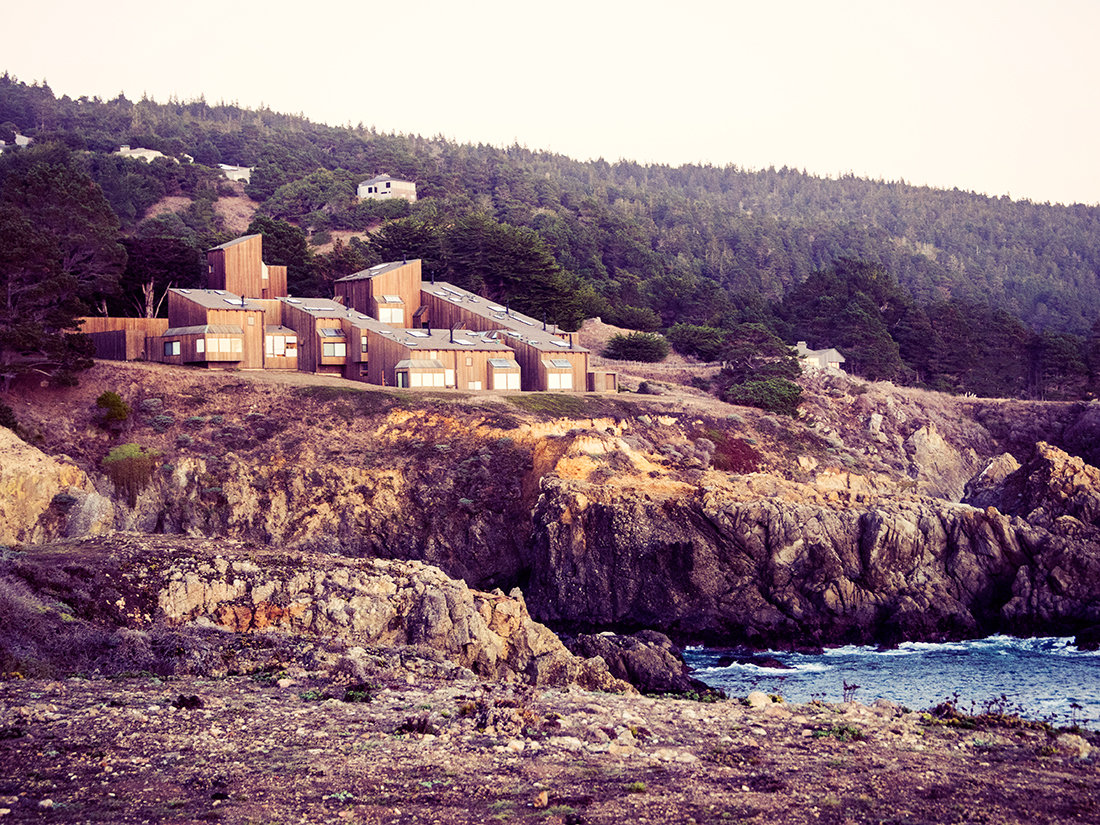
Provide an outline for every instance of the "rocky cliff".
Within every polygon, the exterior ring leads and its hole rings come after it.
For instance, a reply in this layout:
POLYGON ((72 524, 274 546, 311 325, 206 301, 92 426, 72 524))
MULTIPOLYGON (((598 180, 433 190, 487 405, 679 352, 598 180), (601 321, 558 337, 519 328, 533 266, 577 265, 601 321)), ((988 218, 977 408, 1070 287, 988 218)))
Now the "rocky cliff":
POLYGON ((247 547, 237 542, 119 535, 64 542, 8 553, 0 563, 1 665, 4 671, 63 668, 110 673, 141 670, 221 676, 230 671, 282 668, 308 660, 313 668, 340 672, 358 682, 387 663, 395 651, 408 651, 405 660, 419 660, 418 672, 450 679, 479 678, 539 685, 577 684, 593 690, 628 691, 629 685, 611 676, 602 658, 573 656, 552 631, 531 619, 521 593, 480 592, 424 563, 282 552, 247 547), (308 656, 292 648, 313 639, 308 656), (57 647, 59 635, 68 639, 57 647))
POLYGON ((810 386, 800 421, 713 403, 701 407, 681 398, 537 396, 452 398, 328 387, 295 388, 213 375, 129 365, 90 374, 87 389, 61 392, 19 412, 36 450, 0 431, 0 478, 20 503, 0 510, 0 543, 34 542, 112 532, 230 538, 282 551, 424 561, 482 591, 521 586, 534 618, 571 630, 654 628, 676 636, 725 643, 823 643, 973 635, 994 630, 1068 632, 1100 621, 1097 610, 1095 470, 1051 445, 1036 447, 1040 435, 1087 453, 1099 416, 1092 405, 1036 405, 959 399, 825 378, 810 386), (104 454, 125 439, 159 451, 160 467, 131 508, 100 469, 104 454), (134 410, 126 432, 114 434, 96 425, 94 396, 103 387, 117 388, 134 410))

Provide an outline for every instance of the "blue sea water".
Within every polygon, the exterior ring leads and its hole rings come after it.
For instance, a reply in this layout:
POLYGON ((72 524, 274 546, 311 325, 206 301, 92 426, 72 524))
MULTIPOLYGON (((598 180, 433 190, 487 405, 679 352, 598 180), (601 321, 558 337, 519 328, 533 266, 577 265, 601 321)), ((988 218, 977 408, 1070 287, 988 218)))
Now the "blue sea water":
POLYGON ((817 699, 832 702, 842 701, 844 683, 860 686, 853 697, 867 704, 879 697, 893 700, 913 710, 925 710, 954 697, 961 711, 983 712, 991 700, 1007 697, 1007 710, 1025 718, 1065 725, 1076 723, 1092 729, 1100 729, 1100 652, 1078 651, 1071 638, 1024 638, 994 636, 983 639, 946 643, 906 643, 889 650, 860 646, 848 646, 826 649, 820 656, 771 650, 757 655, 775 658, 790 670, 748 663, 719 666, 719 657, 730 652, 711 648, 690 648, 683 653, 696 678, 733 696, 743 696, 754 689, 780 694, 789 701, 805 702, 817 699))

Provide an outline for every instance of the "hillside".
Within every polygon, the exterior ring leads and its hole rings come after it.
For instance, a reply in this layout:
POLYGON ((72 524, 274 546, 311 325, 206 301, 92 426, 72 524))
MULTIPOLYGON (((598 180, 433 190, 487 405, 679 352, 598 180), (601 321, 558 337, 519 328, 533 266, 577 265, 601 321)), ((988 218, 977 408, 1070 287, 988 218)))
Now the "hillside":
POLYGON ((288 266, 294 294, 328 296, 333 280, 380 261, 420 257, 427 271, 476 290, 489 286, 497 299, 572 329, 588 316, 633 329, 663 329, 682 323, 730 331, 745 323, 763 323, 787 343, 840 348, 860 376, 981 396, 1065 400, 1094 397, 1100 385, 1100 340, 1094 326, 1100 313, 1100 206, 1058 206, 853 177, 821 178, 790 170, 643 165, 628 160, 579 162, 560 155, 328 126, 269 111, 192 102, 71 100, 5 75, 0 81, 0 118, 41 143, 58 141, 76 153, 76 162, 100 186, 124 233, 130 263, 119 295, 99 295, 112 312, 132 312, 145 286, 189 285, 201 277, 201 251, 246 231, 263 232, 273 263, 288 266), (354 184, 380 171, 417 182, 419 201, 359 202, 354 184), (847 260, 884 272, 896 288, 888 295, 845 282, 847 260), (219 162, 253 166, 248 205, 215 168, 219 162), (110 155, 122 142, 162 151, 166 156, 151 164, 110 155), (160 213, 169 198, 176 209, 171 219, 160 213), (174 163, 187 154, 195 163, 174 163))

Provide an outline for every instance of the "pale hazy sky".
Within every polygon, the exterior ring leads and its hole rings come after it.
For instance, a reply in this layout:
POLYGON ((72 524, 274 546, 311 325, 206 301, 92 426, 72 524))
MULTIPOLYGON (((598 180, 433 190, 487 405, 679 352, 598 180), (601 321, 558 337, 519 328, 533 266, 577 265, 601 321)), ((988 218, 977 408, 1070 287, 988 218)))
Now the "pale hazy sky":
POLYGON ((1100 204, 1100 3, 1095 0, 904 0, 754 0, 750 2, 560 0, 540 5, 496 0, 313 2, 206 0, 178 4, 128 3, 91 4, 74 0, 11 3, 0 18, 0 68, 26 82, 47 80, 57 96, 114 96, 219 100, 291 113, 332 125, 363 123, 387 131, 548 150, 583 160, 599 157, 671 164, 697 162, 753 168, 789 166, 833 177, 845 173, 1043 201, 1100 204))

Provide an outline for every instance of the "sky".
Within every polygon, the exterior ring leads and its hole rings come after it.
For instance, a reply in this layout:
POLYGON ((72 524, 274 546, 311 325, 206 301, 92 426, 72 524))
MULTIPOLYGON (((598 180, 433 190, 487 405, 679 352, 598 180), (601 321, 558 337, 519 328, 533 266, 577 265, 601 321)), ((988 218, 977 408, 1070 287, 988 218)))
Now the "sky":
POLYGON ((186 4, 92 4, 68 0, 39 0, 6 8, 0 38, 0 69, 27 83, 46 80, 57 96, 198 99, 297 114, 328 125, 364 124, 383 131, 556 152, 573 158, 665 164, 702 163, 751 169, 787 166, 830 178, 846 174, 1044 202, 1100 204, 1100 3, 1095 0, 891 0, 559 1, 542 5, 492 0, 393 2, 199 0, 186 4))

